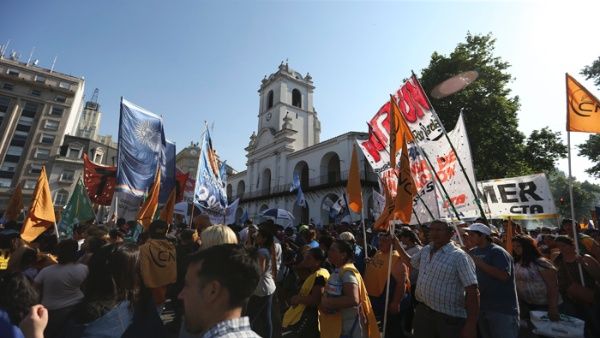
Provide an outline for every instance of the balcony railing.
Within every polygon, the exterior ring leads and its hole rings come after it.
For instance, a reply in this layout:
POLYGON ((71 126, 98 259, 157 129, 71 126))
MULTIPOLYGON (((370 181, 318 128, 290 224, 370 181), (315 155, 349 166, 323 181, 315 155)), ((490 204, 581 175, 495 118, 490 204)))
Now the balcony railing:
MULTIPOLYGON (((349 171, 343 171, 341 172, 331 172, 326 175, 310 178, 308 181, 308 186, 302 185, 302 189, 305 193, 322 189, 341 186, 345 186, 347 182, 349 171)), ((291 183, 282 184, 273 186, 269 189, 263 189, 246 192, 230 197, 230 200, 233 201, 238 198, 242 201, 247 201, 267 197, 276 197, 294 194, 296 192, 289 192, 291 183)), ((377 185, 378 177, 374 172, 366 173, 366 179, 364 171, 361 175, 361 184, 364 186, 373 186, 377 185)))

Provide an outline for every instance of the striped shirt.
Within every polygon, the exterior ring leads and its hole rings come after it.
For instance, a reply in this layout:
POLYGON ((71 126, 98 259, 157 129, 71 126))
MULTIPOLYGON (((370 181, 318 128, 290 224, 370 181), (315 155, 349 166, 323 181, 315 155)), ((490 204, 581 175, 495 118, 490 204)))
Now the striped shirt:
POLYGON ((465 306, 465 288, 471 285, 477 285, 477 279, 475 265, 473 261, 466 252, 449 242, 431 255, 433 249, 431 244, 426 246, 418 253, 411 258, 411 263, 414 268, 419 270, 416 291, 416 296, 419 301, 434 310, 454 317, 467 318, 465 306))

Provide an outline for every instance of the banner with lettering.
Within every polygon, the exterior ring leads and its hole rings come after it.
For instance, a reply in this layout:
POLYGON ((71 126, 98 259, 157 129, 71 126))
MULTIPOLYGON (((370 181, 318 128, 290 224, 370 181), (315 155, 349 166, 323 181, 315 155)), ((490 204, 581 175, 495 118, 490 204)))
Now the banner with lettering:
POLYGON ((546 175, 542 173, 532 175, 483 181, 478 183, 478 190, 483 202, 489 207, 490 216, 493 218, 503 218, 510 217, 516 219, 536 219, 553 218, 558 217, 556 208, 546 175))
MULTIPOLYGON (((448 135, 456 151, 456 155, 452 150, 451 146, 445 138, 433 141, 421 142, 421 150, 427 154, 429 159, 441 182, 444 186, 457 211, 461 217, 478 217, 480 214, 475 198, 469 187, 468 182, 465 176, 461 171, 457 158, 459 155, 467 175, 472 183, 476 183, 470 148, 462 114, 461 113, 455 127, 448 135)), ((418 190, 434 179, 434 175, 428 170, 425 160, 417 150, 411 156, 412 164, 411 170, 415 179, 418 190)), ((444 197, 439 199, 440 203, 441 217, 446 218, 456 218, 448 200, 438 190, 439 196, 444 197)))

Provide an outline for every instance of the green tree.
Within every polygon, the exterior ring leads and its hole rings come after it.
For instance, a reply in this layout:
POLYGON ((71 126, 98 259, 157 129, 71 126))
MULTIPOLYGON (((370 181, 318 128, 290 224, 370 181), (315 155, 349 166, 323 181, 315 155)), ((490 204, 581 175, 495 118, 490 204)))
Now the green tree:
POLYGON ((462 110, 469 137, 477 180, 483 180, 522 175, 537 172, 554 170, 554 164, 557 159, 565 156, 566 150, 560 139, 560 133, 554 133, 547 128, 532 132, 528 139, 518 129, 518 121, 517 112, 520 106, 518 96, 512 96, 509 86, 512 77, 508 70, 511 64, 494 55, 495 40, 491 34, 475 35, 468 33, 465 42, 459 43, 455 49, 447 56, 434 52, 428 67, 422 70, 421 82, 427 94, 438 84, 450 77, 464 71, 475 70, 479 72, 479 78, 463 90, 448 97, 439 99, 432 98, 432 103, 445 127, 454 126, 462 110))
MULTIPOLYGON (((596 134, 591 134, 585 143, 578 146, 579 151, 578 155, 587 157, 591 161, 595 163, 592 167, 585 170, 588 174, 600 179, 600 135, 596 134)), ((586 65, 580 73, 585 76, 586 80, 593 79, 596 86, 600 87, 600 57, 587 67, 586 65)))
MULTIPOLYGON (((578 221, 584 218, 591 218, 591 214, 590 212, 600 200, 600 186, 591 183, 587 181, 581 182, 574 180, 573 185, 573 195, 575 210, 575 216, 578 221)), ((556 170, 548 175, 549 184, 559 213, 566 218, 570 218, 571 216, 568 178, 564 172, 556 170)))
POLYGON ((561 132, 553 132, 547 127, 532 131, 525 144, 524 153, 524 159, 532 173, 538 173, 545 172, 549 173, 555 171, 555 163, 557 159, 566 157, 567 153, 567 148, 562 142, 560 136, 561 132))

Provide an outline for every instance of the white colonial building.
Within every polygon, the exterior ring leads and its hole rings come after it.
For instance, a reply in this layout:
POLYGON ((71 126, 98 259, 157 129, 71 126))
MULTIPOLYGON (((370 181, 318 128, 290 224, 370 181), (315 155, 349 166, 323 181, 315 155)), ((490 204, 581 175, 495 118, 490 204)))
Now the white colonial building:
MULTIPOLYGON (((313 92, 315 88, 311 76, 307 74, 303 76, 282 63, 277 72, 263 79, 259 91, 259 100, 258 129, 251 135, 249 144, 245 149, 247 153, 247 169, 228 177, 227 192, 230 202, 240 197, 239 207, 236 213, 236 221, 240 219, 246 211, 251 218, 256 218, 261 212, 269 208, 281 208, 292 212, 295 218, 294 224, 313 222, 324 225, 333 222, 331 207, 344 195, 353 149, 357 139, 366 139, 367 133, 349 132, 325 141, 320 141, 321 125, 313 105, 313 92), (299 176, 307 204, 305 208, 298 206, 296 202, 296 192, 289 192, 295 172, 299 176)), ((366 219, 372 218, 371 212, 373 203, 372 188, 378 189, 377 177, 359 151, 361 178, 363 189, 363 214, 366 219)), ((360 215, 353 215, 353 221, 360 220, 360 215)))

